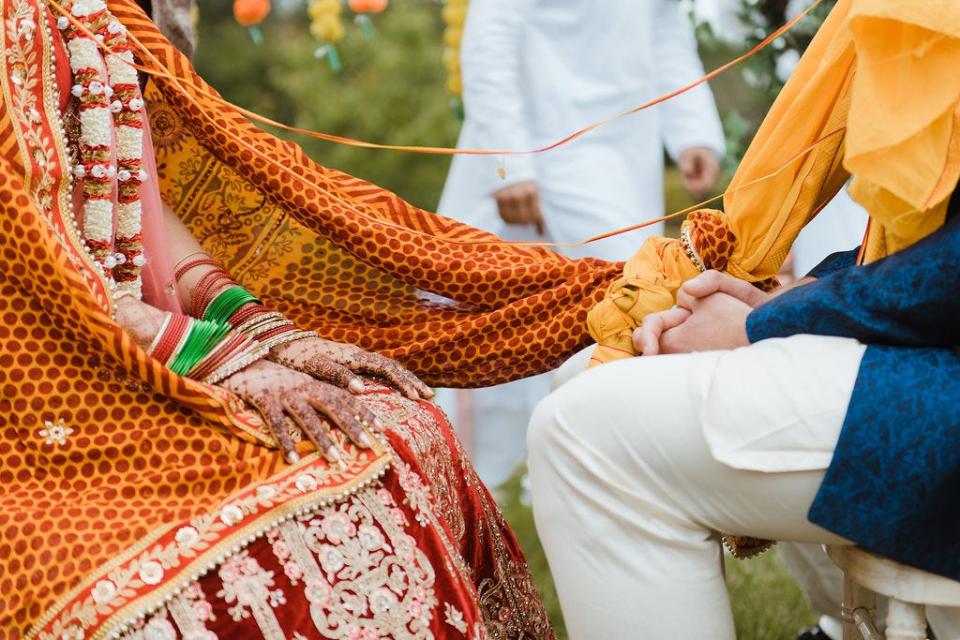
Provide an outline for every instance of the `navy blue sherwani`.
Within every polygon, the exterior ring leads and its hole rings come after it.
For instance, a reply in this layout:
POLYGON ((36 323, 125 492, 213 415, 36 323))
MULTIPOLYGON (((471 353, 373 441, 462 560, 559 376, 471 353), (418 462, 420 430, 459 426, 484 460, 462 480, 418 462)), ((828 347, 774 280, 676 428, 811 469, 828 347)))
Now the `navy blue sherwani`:
POLYGON ((954 215, 941 229, 906 250, 866 266, 854 266, 851 253, 833 258, 825 276, 808 285, 791 290, 752 311, 746 322, 750 341, 801 334, 851 337, 867 344, 835 454, 809 514, 809 520, 868 549, 906 564, 960 580, 960 337, 960 215, 954 215))

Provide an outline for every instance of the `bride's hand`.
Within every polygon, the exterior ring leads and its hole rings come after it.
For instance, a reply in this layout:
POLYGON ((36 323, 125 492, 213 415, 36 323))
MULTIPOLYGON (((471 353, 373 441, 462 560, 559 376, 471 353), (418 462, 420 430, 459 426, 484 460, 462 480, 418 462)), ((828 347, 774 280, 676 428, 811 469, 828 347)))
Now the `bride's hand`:
POLYGON ((139 346, 145 349, 149 346, 161 328, 166 314, 159 309, 129 296, 125 296, 117 300, 115 314, 116 321, 134 340, 139 346))
POLYGON ((377 430, 383 429, 380 420, 360 400, 343 389, 314 379, 308 375, 268 361, 259 361, 222 381, 220 386, 234 392, 257 409, 269 426, 288 462, 294 463, 299 460, 284 420, 288 415, 331 462, 340 462, 341 456, 330 434, 327 421, 346 433, 355 444, 365 448, 370 446, 370 441, 362 426, 369 426, 377 430))
POLYGON ((431 399, 434 395, 433 391, 413 374, 397 362, 379 354, 365 351, 353 345, 343 344, 318 338, 306 338, 277 347, 272 351, 270 359, 289 368, 309 374, 355 392, 363 391, 363 384, 357 373, 370 374, 383 378, 411 399, 431 399))

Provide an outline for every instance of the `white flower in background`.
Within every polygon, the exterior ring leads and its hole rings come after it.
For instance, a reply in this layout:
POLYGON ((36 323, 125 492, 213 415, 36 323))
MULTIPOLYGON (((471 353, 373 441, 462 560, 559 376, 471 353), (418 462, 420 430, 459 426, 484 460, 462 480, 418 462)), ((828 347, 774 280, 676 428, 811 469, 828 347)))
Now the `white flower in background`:
POLYGON ((714 34, 719 38, 728 42, 740 42, 746 37, 748 32, 738 13, 741 8, 741 3, 736 0, 684 0, 683 6, 685 10, 692 4, 694 18, 699 23, 705 23, 709 24, 714 34))
POLYGON ((795 18, 810 5, 809 0, 789 0, 785 9, 785 13, 787 20, 791 20, 795 18))
POLYGON ((787 49, 778 56, 776 63, 775 74, 780 81, 785 83, 789 78, 796 67, 801 57, 799 53, 796 49, 787 49))
POLYGON ((38 435, 45 440, 45 444, 51 446, 55 444, 61 446, 65 446, 67 437, 74 433, 74 430, 65 426, 64 420, 62 418, 55 422, 45 420, 44 424, 45 428, 38 431, 38 435))

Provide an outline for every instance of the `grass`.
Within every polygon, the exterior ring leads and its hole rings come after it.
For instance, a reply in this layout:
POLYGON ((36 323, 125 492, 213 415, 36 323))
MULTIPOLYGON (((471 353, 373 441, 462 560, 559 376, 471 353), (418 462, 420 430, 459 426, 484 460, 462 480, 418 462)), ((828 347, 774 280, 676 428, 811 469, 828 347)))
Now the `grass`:
MULTIPOLYGON (((794 640, 799 631, 814 624, 817 616, 809 607, 803 595, 787 572, 783 562, 774 550, 750 560, 740 561, 728 557, 726 566, 728 587, 730 592, 738 640, 794 640)), ((563 640, 567 637, 556 593, 545 556, 535 530, 531 510, 523 504, 522 496, 523 490, 519 478, 515 478, 500 489, 501 505, 505 514, 520 542, 559 639, 563 640)))

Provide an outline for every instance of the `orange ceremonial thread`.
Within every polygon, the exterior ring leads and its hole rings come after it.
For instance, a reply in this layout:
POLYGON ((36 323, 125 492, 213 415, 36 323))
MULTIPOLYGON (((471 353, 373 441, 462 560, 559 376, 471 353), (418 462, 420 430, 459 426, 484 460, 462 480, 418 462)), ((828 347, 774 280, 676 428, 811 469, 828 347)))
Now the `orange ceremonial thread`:
MULTIPOLYGON (((524 241, 502 241, 506 244, 530 247, 546 247, 577 248, 587 244, 644 228, 697 210, 720 199, 778 175, 785 170, 794 162, 813 150, 820 144, 836 134, 847 131, 844 125, 825 134, 787 160, 783 165, 769 173, 749 181, 741 185, 681 210, 626 227, 597 235, 575 243, 534 242, 524 241)), ((483 243, 483 241, 466 241, 467 244, 483 243)), ((822 210, 826 203, 820 206, 822 210)))
MULTIPOLYGON (((713 70, 697 81, 636 107, 594 123, 548 146, 529 151, 459 149, 435 147, 384 145, 290 127, 264 117, 237 106, 190 81, 186 82, 194 91, 225 107, 233 109, 252 119, 287 131, 337 143, 365 148, 443 155, 529 155, 549 151, 572 141, 608 123, 649 108, 683 93, 713 78, 754 55, 792 27, 823 1, 815 0, 808 8, 770 34, 748 52, 713 70)), ((813 142, 774 171, 733 189, 679 211, 599 235, 574 243, 566 243, 445 239, 451 244, 466 245, 503 244, 530 247, 544 247, 573 248, 639 229, 692 212, 725 196, 777 175, 799 158, 833 135, 846 129, 842 126, 813 142)), ((161 62, 132 33, 128 33, 128 41, 137 46, 143 57, 155 67, 134 64, 130 65, 139 71, 168 80, 217 128, 229 134, 185 88, 182 80, 167 71, 161 62)), ((242 139, 236 140, 254 155, 300 182, 322 191, 320 186, 312 183, 291 168, 278 163, 242 139)), ((94 39, 98 46, 109 53, 113 53, 111 49, 95 38, 93 34, 56 0, 49 0, 49 4, 72 23, 75 27, 94 39)), ((369 215, 355 208, 350 208, 357 216, 384 226, 422 235, 428 234, 369 215)))
MULTIPOLYGON (((188 80, 187 84, 195 91, 213 101, 229 107, 255 121, 289 132, 338 144, 363 148, 438 155, 531 155, 551 151, 609 123, 642 111, 680 95, 714 78, 755 55, 799 22, 824 0, 814 0, 810 6, 770 34, 748 51, 711 71, 699 79, 680 88, 637 106, 595 122, 549 145, 530 150, 482 149, 461 149, 445 147, 394 145, 381 144, 347 137, 313 131, 285 124, 261 115, 229 102, 213 92, 208 91, 188 80)), ((158 68, 130 65, 144 73, 164 78, 170 81, 179 81, 163 67, 162 63, 150 56, 158 68)), ((92 36, 74 17, 63 9, 56 0, 51 0, 51 4, 62 14, 69 18, 74 25, 92 36)), ((142 50, 147 50, 132 34, 131 38, 142 50)), ((101 48, 111 51, 104 43, 98 43, 101 48)))
MULTIPOLYGON (((396 145, 382 144, 313 131, 284 124, 235 105, 212 93, 194 85, 195 90, 206 97, 231 107, 255 121, 289 132, 338 144, 362 148, 439 155, 472 155, 479 156, 502 155, 518 156, 544 153, 569 143, 609 123, 648 109, 688 91, 712 79, 753 56, 794 26, 824 0, 815 0, 809 7, 766 37, 749 51, 718 67, 697 80, 671 92, 634 107, 591 124, 549 145, 529 150, 499 150, 463 149, 444 147, 396 145)), ((145 69, 141 69, 146 73, 163 74, 145 69)))

